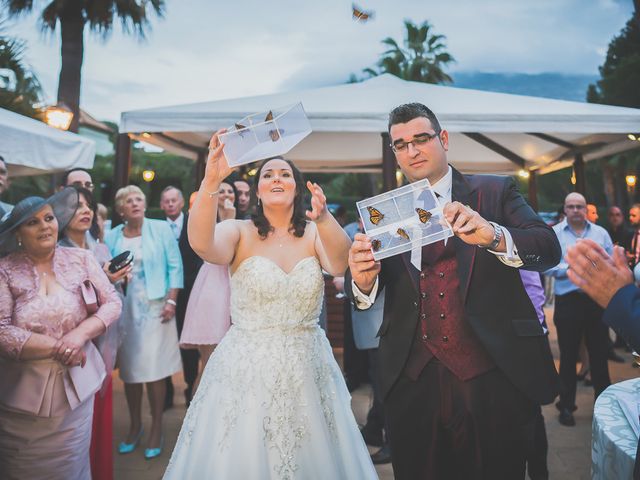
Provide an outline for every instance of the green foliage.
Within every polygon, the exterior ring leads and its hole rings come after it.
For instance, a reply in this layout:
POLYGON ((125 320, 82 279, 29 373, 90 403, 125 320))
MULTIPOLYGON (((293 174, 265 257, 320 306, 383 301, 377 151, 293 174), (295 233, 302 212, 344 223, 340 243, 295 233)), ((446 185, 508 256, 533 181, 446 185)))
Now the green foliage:
MULTIPOLYGON (((418 26, 409 20, 404 21, 406 31, 402 47, 390 36, 381 41, 388 48, 377 63, 377 68, 369 68, 362 70, 368 78, 386 73, 392 74, 400 78, 411 81, 440 84, 449 84, 454 81, 444 70, 450 63, 454 63, 455 59, 446 51, 445 36, 432 34, 432 26, 427 20, 418 26)), ((355 76, 351 75, 350 82, 355 81, 355 76)))
POLYGON ((41 102, 41 87, 38 80, 24 60, 25 48, 24 42, 7 36, 5 32, 6 21, 0 16, 0 107, 29 117, 36 118, 40 116, 40 111, 38 107, 41 102))
MULTIPOLYGON (((141 38, 145 38, 145 32, 149 25, 149 12, 153 11, 156 15, 163 17, 165 9, 165 0, 147 0, 143 1, 129 0, 96 0, 76 2, 71 2, 67 0, 52 0, 43 8, 40 18, 40 23, 43 30, 54 31, 58 23, 63 21, 64 17, 78 9, 85 23, 91 31, 105 38, 110 34, 116 21, 120 21, 123 31, 136 35, 141 38)), ((31 12, 35 3, 43 4, 47 2, 35 2, 31 0, 2 0, 10 16, 15 17, 31 12)))
POLYGON ((640 108, 640 21, 636 17, 632 17, 618 36, 610 42, 605 62, 600 68, 601 79, 594 85, 590 85, 587 94, 587 101, 594 103, 599 103, 629 107, 640 108))

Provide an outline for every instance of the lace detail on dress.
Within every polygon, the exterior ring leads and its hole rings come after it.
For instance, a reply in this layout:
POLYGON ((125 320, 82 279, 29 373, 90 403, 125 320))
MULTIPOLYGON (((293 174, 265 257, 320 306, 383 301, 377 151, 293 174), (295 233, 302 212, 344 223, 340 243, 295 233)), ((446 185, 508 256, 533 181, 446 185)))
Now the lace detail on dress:
POLYGON ((184 442, 187 449, 198 422, 202 409, 213 408, 205 403, 210 389, 221 392, 216 406, 223 424, 220 432, 215 432, 218 448, 225 450, 240 418, 259 409, 262 424, 255 425, 256 430, 262 429, 265 446, 274 455, 273 472, 276 478, 293 479, 298 466, 296 452, 310 436, 310 425, 307 412, 322 411, 326 430, 335 436, 335 420, 331 402, 335 401, 334 383, 342 376, 333 359, 326 335, 318 325, 324 288, 324 280, 316 258, 310 257, 303 259, 287 274, 268 258, 255 256, 243 261, 231 279, 231 312, 233 324, 211 357, 203 373, 200 385, 188 411, 178 443, 184 442))

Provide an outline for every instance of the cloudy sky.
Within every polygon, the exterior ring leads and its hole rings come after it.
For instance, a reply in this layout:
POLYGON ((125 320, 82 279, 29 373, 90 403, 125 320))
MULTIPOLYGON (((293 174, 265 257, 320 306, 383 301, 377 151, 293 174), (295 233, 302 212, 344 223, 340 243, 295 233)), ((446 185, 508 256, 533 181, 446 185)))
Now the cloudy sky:
MULTIPOLYGON (((548 72, 595 74, 605 55, 608 43, 624 26, 633 11, 632 0, 360 0, 356 2, 361 7, 375 11, 375 18, 365 24, 351 20, 351 0, 323 0, 314 2, 301 0, 248 0, 225 2, 210 0, 168 0, 164 19, 152 18, 152 28, 144 42, 123 34, 119 25, 106 41, 86 32, 81 104, 84 109, 98 118, 118 121, 121 112, 135 109, 268 93, 342 83, 354 73, 374 64, 383 48, 379 41, 388 36, 402 39, 404 19, 432 22, 436 33, 446 35, 448 50, 458 60, 449 72, 464 71, 537 73, 548 72)), ((59 68, 59 33, 44 35, 39 31, 37 14, 48 1, 39 1, 34 14, 11 22, 10 33, 27 41, 27 58, 43 84, 48 101, 55 101, 59 68)))

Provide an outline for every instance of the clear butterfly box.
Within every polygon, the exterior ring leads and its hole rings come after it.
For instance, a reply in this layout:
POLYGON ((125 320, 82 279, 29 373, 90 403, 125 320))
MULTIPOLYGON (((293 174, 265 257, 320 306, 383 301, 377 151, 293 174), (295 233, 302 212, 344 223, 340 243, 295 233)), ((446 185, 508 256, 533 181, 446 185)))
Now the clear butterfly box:
POLYGON ((355 203, 367 235, 371 239, 373 254, 376 261, 436 242, 454 236, 451 227, 444 218, 441 205, 431 187, 428 180, 425 179, 355 203))
POLYGON ((275 156, 286 154, 301 141, 312 132, 310 124, 301 102, 291 106, 289 106, 249 115, 238 121, 223 134, 218 137, 224 145, 223 150, 228 163, 232 167, 250 163, 275 156))

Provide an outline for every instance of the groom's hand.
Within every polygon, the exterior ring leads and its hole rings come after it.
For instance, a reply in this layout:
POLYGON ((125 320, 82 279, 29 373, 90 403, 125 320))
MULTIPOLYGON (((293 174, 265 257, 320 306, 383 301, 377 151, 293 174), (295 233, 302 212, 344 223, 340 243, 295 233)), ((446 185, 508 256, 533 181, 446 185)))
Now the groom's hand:
MULTIPOLYGON (((476 211, 456 201, 445 204, 443 211, 444 215, 447 221, 451 224, 454 234, 466 243, 472 245, 476 245, 484 247, 490 245, 494 239, 495 233, 494 227, 476 211)), ((506 249, 504 237, 496 251, 505 251, 506 249)))
MULTIPOLYGON (((371 243, 368 237, 364 234, 359 233, 355 235, 354 240, 349 251, 349 266, 353 280, 360 291, 367 295, 371 292, 381 268, 380 262, 374 260, 371 243)), ((350 289, 350 286, 345 287, 350 289)))

